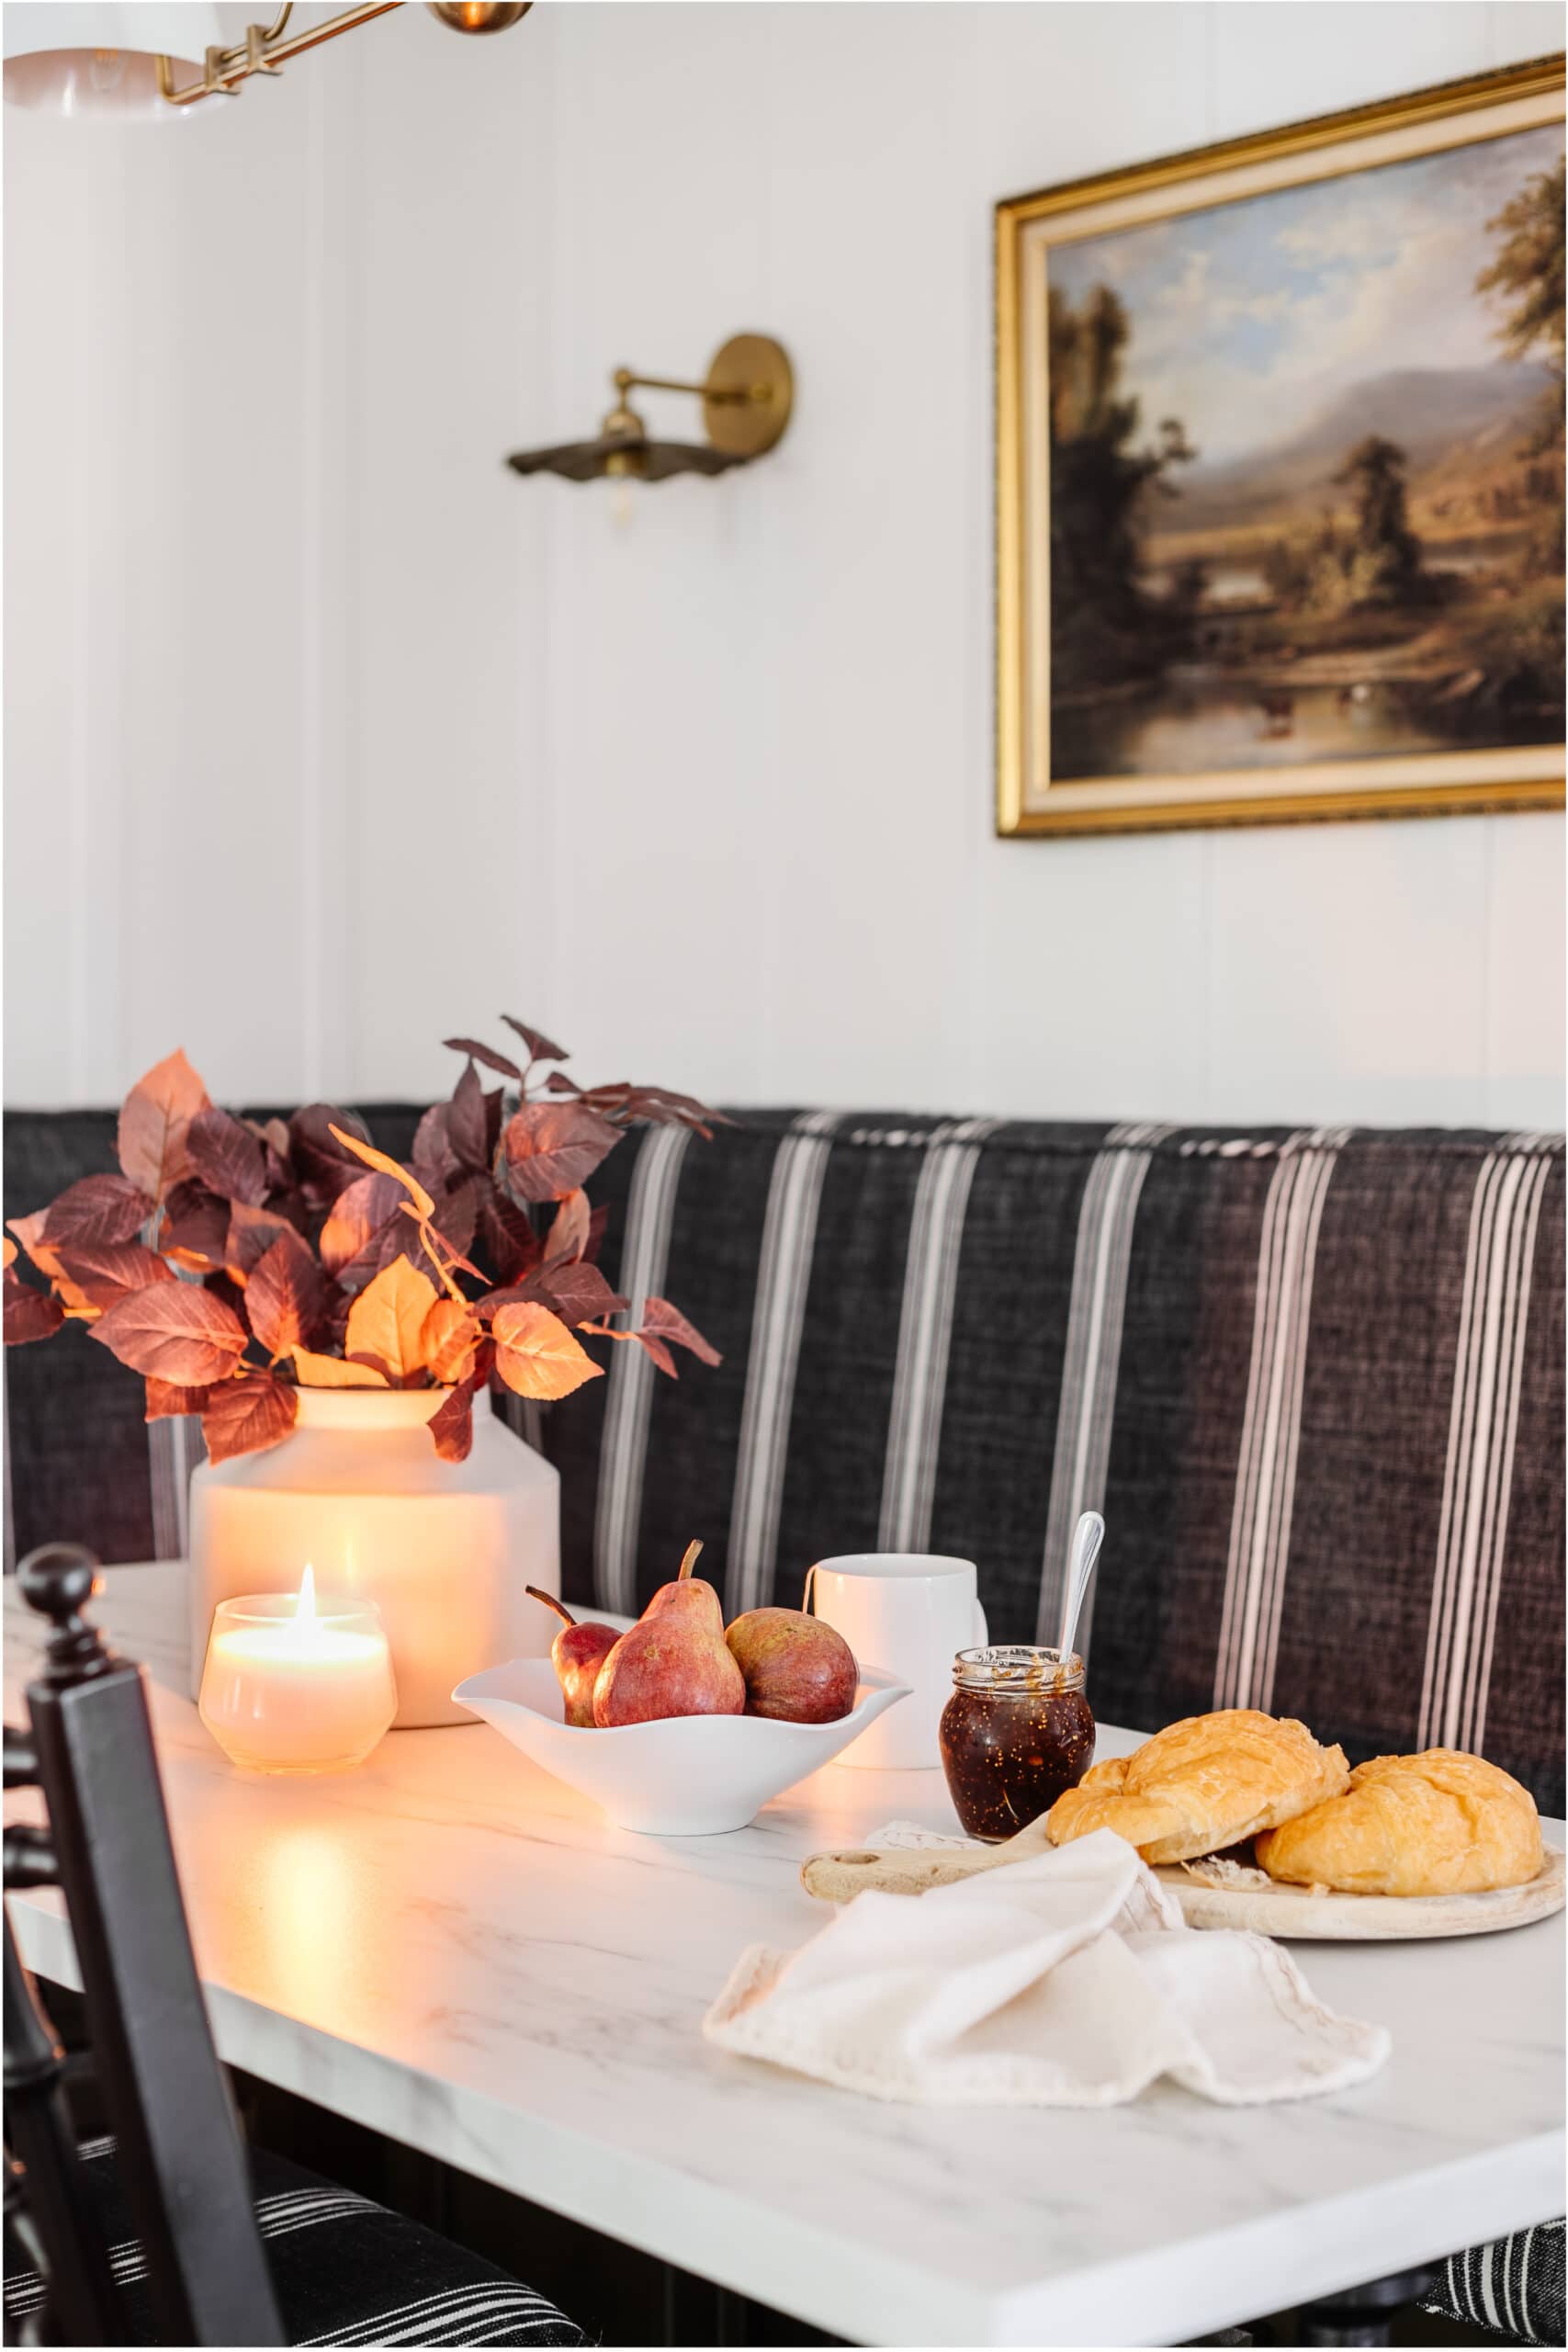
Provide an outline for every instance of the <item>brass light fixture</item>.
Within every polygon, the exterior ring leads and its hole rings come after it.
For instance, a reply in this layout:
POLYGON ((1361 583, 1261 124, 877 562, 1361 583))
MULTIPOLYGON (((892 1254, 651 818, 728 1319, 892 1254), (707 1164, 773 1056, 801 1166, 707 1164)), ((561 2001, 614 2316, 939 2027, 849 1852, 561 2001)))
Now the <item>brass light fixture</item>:
MULTIPOLYGON (((233 96, 253 74, 276 75, 286 62, 391 11, 403 0, 364 0, 332 19, 288 32, 293 0, 277 6, 270 23, 249 25, 243 42, 230 47, 209 37, 221 29, 216 8, 188 0, 51 0, 50 6, 9 5, 5 11, 5 96, 12 104, 67 116, 134 115, 154 118, 217 96, 233 96)), ((457 31, 483 34, 505 29, 526 14, 532 0, 431 0, 430 13, 457 31)))
POLYGON ((775 447, 787 427, 793 404, 793 376, 787 355, 774 338, 743 333, 721 346, 702 383, 644 375, 622 367, 613 373, 617 398, 595 439, 512 454, 505 462, 519 474, 552 473, 573 481, 615 478, 659 481, 682 473, 717 474, 750 461, 775 447), (644 420, 629 404, 628 394, 637 388, 684 392, 702 399, 707 440, 700 444, 650 439, 644 420))

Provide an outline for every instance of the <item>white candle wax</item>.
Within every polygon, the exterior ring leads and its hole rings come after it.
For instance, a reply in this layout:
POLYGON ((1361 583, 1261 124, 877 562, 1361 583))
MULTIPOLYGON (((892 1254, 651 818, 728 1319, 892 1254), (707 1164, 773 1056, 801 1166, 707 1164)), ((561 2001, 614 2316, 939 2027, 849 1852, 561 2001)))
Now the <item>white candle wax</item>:
POLYGON ((287 1772, 338 1770, 363 1760, 382 1736, 395 1713, 396 1697, 386 1636, 372 1605, 355 1602, 337 1612, 327 1605, 319 1616, 308 1581, 296 1609, 291 1597, 262 1596, 223 1603, 215 1618, 202 1679, 199 1712, 209 1732, 231 1760, 253 1769, 287 1772))

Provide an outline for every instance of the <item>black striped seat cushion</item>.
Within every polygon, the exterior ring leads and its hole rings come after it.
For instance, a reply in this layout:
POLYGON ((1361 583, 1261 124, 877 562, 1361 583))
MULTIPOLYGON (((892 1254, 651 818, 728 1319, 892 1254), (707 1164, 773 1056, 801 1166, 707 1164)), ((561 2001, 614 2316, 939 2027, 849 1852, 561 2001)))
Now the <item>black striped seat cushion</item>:
MULTIPOLYGON (((588 2339, 551 2301, 427 2229, 263 2150, 250 2151, 256 2209, 289 2345, 581 2346, 588 2339)), ((81 2154, 91 2202, 109 2245, 131 2345, 158 2344, 147 2292, 145 2257, 131 2228, 117 2174, 113 2141, 85 2143, 81 2154)), ((8 2335, 44 2303, 44 2281, 35 2269, 10 2269, 3 2286, 8 2335)))
POLYGON ((1299 1715, 1356 1758, 1438 1744, 1481 1749, 1562 1811, 1563 1162, 1561 1138, 1474 1134, 1055 1126, 874 1114, 749 1114, 710 1145, 671 1129, 627 1139, 594 1182, 611 1209, 604 1268, 623 1292, 668 1294, 725 1352, 724 1365, 665 1380, 631 1348, 617 1349, 607 1377, 547 1412, 546 1446, 561 1469, 565 1589, 577 1601, 635 1611, 699 1535, 732 1611, 767 1600, 796 1605, 812 1559, 862 1549, 927 1549, 975 1558, 994 1638, 1054 1636, 1069 1528, 1083 1507, 1102 1508, 1109 1529, 1087 1634, 1091 1701, 1105 1718, 1145 1726, 1229 1703, 1299 1715))
POLYGON ((1561 2219, 1450 2257, 1423 2309, 1461 2324, 1486 2329, 1505 2340, 1561 2347, 1565 2341, 1564 2222, 1561 2219))

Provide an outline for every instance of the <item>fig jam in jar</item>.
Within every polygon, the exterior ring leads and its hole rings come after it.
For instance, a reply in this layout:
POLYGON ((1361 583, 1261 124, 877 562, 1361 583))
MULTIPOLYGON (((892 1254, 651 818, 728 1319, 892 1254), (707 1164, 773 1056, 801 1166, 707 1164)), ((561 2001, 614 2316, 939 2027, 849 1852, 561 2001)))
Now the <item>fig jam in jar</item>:
POLYGON ((1046 1812, 1061 1793, 1077 1784, 1094 1758, 1096 1724, 1084 1693, 1083 1659, 1050 1648, 1021 1645, 969 1649, 957 1653, 953 1668, 954 1687, 940 1722, 941 1752, 950 1792, 964 1831, 986 1842, 1005 1841, 1046 1812))

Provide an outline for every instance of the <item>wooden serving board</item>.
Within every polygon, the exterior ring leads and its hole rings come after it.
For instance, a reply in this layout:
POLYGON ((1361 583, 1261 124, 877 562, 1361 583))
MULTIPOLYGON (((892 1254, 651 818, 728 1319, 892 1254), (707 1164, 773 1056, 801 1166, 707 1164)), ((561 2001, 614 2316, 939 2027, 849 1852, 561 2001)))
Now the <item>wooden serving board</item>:
POLYGON ((1176 1895, 1190 1927, 1243 1929, 1282 1939, 1325 1940, 1406 1940, 1493 1933, 1545 1917, 1563 1908, 1566 1890, 1563 1852, 1548 1847, 1541 1870, 1534 1880, 1518 1887, 1445 1896, 1392 1897, 1324 1892, 1271 1882, 1266 1888, 1216 1888, 1203 1885, 1179 1866, 1160 1866, 1155 1874, 1176 1895))
MULTIPOLYGON (((1540 1873, 1526 1886, 1441 1897, 1390 1897, 1324 1893, 1272 1883, 1263 1887, 1210 1887, 1177 1865, 1160 1866, 1155 1873, 1177 1898, 1190 1927, 1232 1928, 1297 1940, 1407 1940, 1497 1932, 1550 1916, 1563 1907, 1568 1886, 1562 1852, 1548 1847, 1540 1873)), ((1050 1850, 1043 1820, 1003 1845, 845 1849, 814 1856, 802 1867, 802 1884, 817 1898, 842 1904, 865 1888, 913 1895, 1050 1850)))

